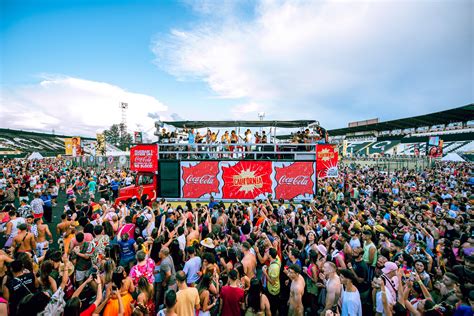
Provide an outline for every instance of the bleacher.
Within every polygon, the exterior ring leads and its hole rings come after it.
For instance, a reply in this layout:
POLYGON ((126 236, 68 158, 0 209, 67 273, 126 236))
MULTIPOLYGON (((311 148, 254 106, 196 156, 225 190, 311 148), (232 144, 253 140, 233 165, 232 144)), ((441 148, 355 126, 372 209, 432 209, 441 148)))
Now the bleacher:
POLYGON ((472 123, 474 116, 474 104, 473 104, 449 110, 408 118, 376 123, 371 125, 359 126, 338 129, 329 131, 329 135, 337 138, 341 154, 343 150, 343 142, 347 143, 346 155, 365 156, 376 156, 381 154, 393 156, 413 156, 415 148, 418 148, 421 155, 424 155, 426 151, 426 145, 430 137, 437 136, 443 141, 443 156, 453 152, 461 154, 474 151, 474 129, 472 123))
MULTIPOLYGON (((0 158, 9 157, 25 157, 33 152, 38 152, 45 157, 52 157, 65 154, 65 138, 70 138, 74 136, 57 135, 19 130, 5 129, 0 128, 0 158)), ((92 153, 96 140, 95 138, 85 137, 81 137, 81 145, 86 155, 92 153)), ((120 150, 115 147, 107 143, 106 148, 107 152, 116 152, 120 150)))

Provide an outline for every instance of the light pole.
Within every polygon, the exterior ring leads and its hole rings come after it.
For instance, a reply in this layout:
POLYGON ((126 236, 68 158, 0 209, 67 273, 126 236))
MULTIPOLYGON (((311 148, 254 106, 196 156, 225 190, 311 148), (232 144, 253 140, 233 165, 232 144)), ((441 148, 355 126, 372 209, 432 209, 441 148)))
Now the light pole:
MULTIPOLYGON (((265 116, 265 112, 260 112, 259 111, 258 116, 260 120, 260 122, 262 122, 265 116)), ((262 134, 262 126, 260 126, 260 134, 262 134)))

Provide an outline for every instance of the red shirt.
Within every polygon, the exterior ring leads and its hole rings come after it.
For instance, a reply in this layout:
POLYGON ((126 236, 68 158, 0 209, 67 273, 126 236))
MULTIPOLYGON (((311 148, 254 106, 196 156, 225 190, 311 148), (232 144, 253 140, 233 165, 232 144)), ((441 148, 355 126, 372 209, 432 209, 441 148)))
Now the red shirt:
POLYGON ((93 304, 92 305, 87 308, 87 309, 80 313, 80 316, 92 316, 92 315, 96 308, 96 306, 97 305, 93 304))
POLYGON ((222 315, 237 316, 241 316, 241 307, 240 303, 244 301, 244 290, 238 287, 224 286, 221 290, 221 297, 223 301, 222 315))

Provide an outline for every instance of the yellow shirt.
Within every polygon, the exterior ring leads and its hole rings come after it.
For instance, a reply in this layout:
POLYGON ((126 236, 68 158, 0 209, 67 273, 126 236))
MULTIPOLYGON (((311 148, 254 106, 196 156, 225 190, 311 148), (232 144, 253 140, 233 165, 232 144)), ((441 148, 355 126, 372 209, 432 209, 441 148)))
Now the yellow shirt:
POLYGON ((177 315, 182 316, 195 316, 195 306, 200 302, 198 290, 194 288, 189 287, 183 290, 179 290, 176 295, 177 295, 176 311, 177 315))
POLYGON ((273 284, 271 284, 268 280, 267 284, 267 287, 270 294, 274 295, 278 295, 280 292, 280 271, 281 263, 279 258, 278 256, 275 260, 270 263, 268 270, 268 274, 271 279, 277 281, 273 284))

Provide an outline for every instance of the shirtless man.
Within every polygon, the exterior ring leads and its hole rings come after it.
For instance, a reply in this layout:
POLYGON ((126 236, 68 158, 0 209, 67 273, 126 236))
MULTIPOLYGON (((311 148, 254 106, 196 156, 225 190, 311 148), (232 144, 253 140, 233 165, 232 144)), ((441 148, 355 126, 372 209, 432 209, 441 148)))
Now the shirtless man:
POLYGON ((62 236, 73 222, 73 220, 69 220, 66 213, 65 215, 65 213, 61 215, 61 222, 57 224, 56 228, 56 232, 58 236, 62 236))
POLYGON ((290 295, 288 303, 289 308, 288 313, 289 316, 303 316, 304 312, 304 306, 303 308, 302 298, 304 293, 305 285, 305 280, 301 274, 301 270, 300 266, 296 264, 291 264, 285 272, 290 280, 291 280, 290 295))
POLYGON ((320 315, 325 316, 327 310, 331 310, 335 306, 338 304, 341 293, 341 284, 340 279, 336 272, 337 268, 335 264, 331 262, 325 262, 323 266, 323 275, 322 277, 325 281, 326 293, 326 300, 324 309, 320 315))
POLYGON ((249 243, 248 242, 244 242, 243 244, 242 242, 242 252, 244 255, 243 260, 242 258, 242 263, 244 270, 245 275, 250 279, 251 279, 255 276, 257 263, 256 262, 256 258, 254 254, 250 251, 251 247, 249 243))
POLYGON ((187 222, 186 225, 187 231, 186 242, 187 246, 192 246, 193 241, 195 240, 199 240, 199 230, 198 217, 198 213, 196 212, 194 212, 194 217, 193 215, 195 225, 194 230, 192 223, 187 222))
POLYGON ((36 245, 36 253, 37 257, 41 257, 46 253, 49 248, 49 243, 46 239, 46 235, 48 235, 51 243, 53 242, 53 238, 48 226, 48 225, 44 224, 42 218, 37 218, 36 217, 35 222, 37 228, 36 245))
POLYGON ((31 254, 33 254, 33 250, 37 249, 36 248, 36 242, 33 234, 28 232, 26 223, 23 223, 18 226, 19 231, 17 235, 13 240, 11 252, 12 250, 12 253, 19 252, 23 252, 31 254))
POLYGON ((0 285, 1 287, 4 283, 3 280, 6 274, 7 270, 7 268, 6 263, 10 263, 14 261, 14 259, 9 256, 2 250, 0 250, 0 285))

